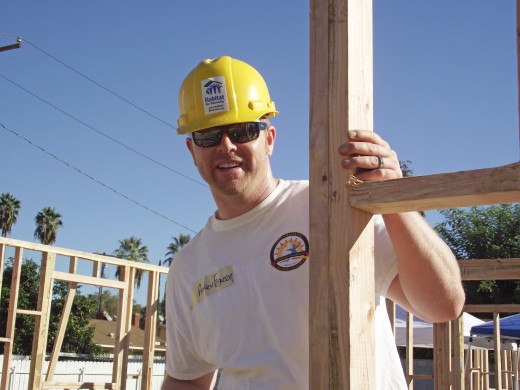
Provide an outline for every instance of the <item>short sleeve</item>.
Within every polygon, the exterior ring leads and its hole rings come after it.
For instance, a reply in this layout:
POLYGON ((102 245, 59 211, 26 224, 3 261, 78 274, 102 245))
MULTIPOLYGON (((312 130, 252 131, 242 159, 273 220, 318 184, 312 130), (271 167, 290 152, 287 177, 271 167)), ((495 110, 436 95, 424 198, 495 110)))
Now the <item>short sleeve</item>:
POLYGON ((375 280, 376 292, 380 295, 386 296, 387 291, 391 283, 397 274, 397 265, 395 252, 391 241, 382 217, 379 214, 374 217, 374 225, 375 267, 375 280))

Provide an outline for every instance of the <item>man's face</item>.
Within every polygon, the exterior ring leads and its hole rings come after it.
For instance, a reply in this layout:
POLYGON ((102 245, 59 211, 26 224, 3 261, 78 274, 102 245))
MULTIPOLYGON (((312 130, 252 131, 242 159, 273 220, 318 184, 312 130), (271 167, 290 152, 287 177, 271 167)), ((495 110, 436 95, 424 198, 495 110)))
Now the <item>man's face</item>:
POLYGON ((223 196, 242 195, 246 197, 262 191, 262 186, 269 182, 271 171, 269 159, 273 151, 276 131, 272 125, 265 130, 261 131, 257 139, 246 143, 233 143, 227 134, 223 134, 221 141, 218 145, 210 147, 198 147, 191 138, 186 139, 187 146, 190 151, 201 176, 209 185, 214 196, 223 196))

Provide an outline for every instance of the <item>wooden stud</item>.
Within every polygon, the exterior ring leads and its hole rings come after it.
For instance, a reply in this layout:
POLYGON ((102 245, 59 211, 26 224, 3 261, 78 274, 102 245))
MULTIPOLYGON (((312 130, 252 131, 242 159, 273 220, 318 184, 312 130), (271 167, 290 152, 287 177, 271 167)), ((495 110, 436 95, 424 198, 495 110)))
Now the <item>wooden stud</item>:
POLYGON ((501 364, 501 352, 500 329, 500 316, 498 312, 493 313, 494 331, 494 339, 495 361, 495 389, 502 389, 502 377, 501 373, 502 369, 501 364))
POLYGON ((37 310, 41 312, 41 315, 35 317, 35 325, 32 348, 30 370, 28 384, 28 388, 33 389, 39 389, 42 385, 42 371, 45 358, 48 335, 48 328, 53 286, 52 272, 54 268, 56 255, 55 253, 43 252, 40 270, 40 278, 39 293, 37 305, 37 310))
POLYGON ((132 314, 128 312, 128 293, 127 289, 133 286, 129 284, 130 274, 129 265, 120 266, 120 271, 119 275, 120 279, 124 284, 123 288, 119 290, 119 296, 116 333, 115 337, 113 370, 112 377, 112 382, 118 384, 117 390, 121 388, 122 381, 125 376, 123 376, 124 356, 124 350, 129 348, 129 336, 127 326, 127 318, 132 314))
POLYGON ((407 311, 406 320, 406 373, 408 385, 408 389, 413 390, 414 386, 413 366, 414 352, 414 337, 413 333, 414 329, 413 322, 413 315, 407 311))
POLYGON ((5 250, 6 246, 4 244, 0 244, 0 292, 2 288, 3 275, 4 271, 5 255, 5 250))
POLYGON ((311 246, 310 274, 312 278, 310 285, 310 389, 375 389, 374 344, 373 318, 374 314, 373 231, 372 215, 350 207, 346 185, 348 172, 341 168, 337 147, 346 141, 346 130, 351 129, 372 129, 372 2, 364 0, 311 0, 311 60, 310 173, 310 238, 311 246))
POLYGON ((451 321, 453 338, 452 336, 452 343, 453 357, 451 369, 452 375, 452 390, 464 390, 464 338, 463 317, 462 316, 452 321, 451 321))
POLYGON ((0 389, 7 389, 9 384, 9 370, 11 362, 13 349, 13 345, 15 333, 16 311, 18 303, 21 270, 23 254, 23 249, 20 247, 16 247, 12 270, 10 293, 9 300, 9 305, 6 328, 6 337, 9 341, 4 344, 4 353, 2 369, 2 374, 0 384, 0 389))
POLYGON ((155 272, 149 272, 146 317, 145 328, 144 330, 145 334, 142 369, 142 390, 150 390, 152 385, 153 373, 153 365, 157 325, 157 321, 159 302, 159 294, 158 290, 159 274, 155 272))

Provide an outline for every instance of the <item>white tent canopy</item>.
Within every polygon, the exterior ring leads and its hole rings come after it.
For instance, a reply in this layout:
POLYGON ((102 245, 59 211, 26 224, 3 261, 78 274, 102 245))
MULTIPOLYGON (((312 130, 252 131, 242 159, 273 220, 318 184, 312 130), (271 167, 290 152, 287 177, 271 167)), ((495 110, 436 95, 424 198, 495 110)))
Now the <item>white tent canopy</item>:
MULTIPOLYGON (((469 313, 463 313, 463 329, 466 349, 471 342, 472 348, 477 348, 494 349, 492 337, 479 337, 471 336, 471 328, 486 323, 469 313)), ((425 348, 433 348, 433 324, 414 316, 413 321, 413 343, 414 347, 425 348)), ((401 307, 395 304, 395 320, 396 342, 396 346, 406 346, 406 326, 407 312, 401 307)), ((516 350, 516 344, 506 341, 502 343, 502 349, 516 350)))

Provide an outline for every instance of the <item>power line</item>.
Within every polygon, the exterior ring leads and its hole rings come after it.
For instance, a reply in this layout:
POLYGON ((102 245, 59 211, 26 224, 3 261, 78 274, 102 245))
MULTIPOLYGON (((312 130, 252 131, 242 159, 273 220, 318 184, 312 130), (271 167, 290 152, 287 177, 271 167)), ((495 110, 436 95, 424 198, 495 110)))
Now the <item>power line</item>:
POLYGON ((198 184, 204 187, 209 187, 204 183, 192 178, 160 162, 146 155, 135 149, 112 137, 98 129, 77 118, 43 98, 1 74, 0 73, 0 77, 16 86, 32 96, 43 102, 56 110, 81 124, 93 131, 99 134, 115 143, 136 154, 172 172, 198 184))
POLYGON ((37 46, 26 39, 24 39, 24 42, 28 43, 28 44, 62 65, 84 78, 90 82, 101 88, 107 92, 118 98, 122 100, 128 104, 162 123, 171 128, 177 130, 177 127, 166 121, 160 118, 148 111, 111 90, 98 82, 82 73, 71 66, 37 46))
POLYGON ((28 139, 17 132, 7 127, 2 123, 0 123, 0 126, 7 131, 15 135, 15 136, 48 155, 70 168, 100 185, 131 202, 144 209, 160 217, 181 227, 194 233, 198 233, 196 231, 152 209, 109 186, 90 175, 84 172, 48 151, 42 147, 34 143, 28 139))

